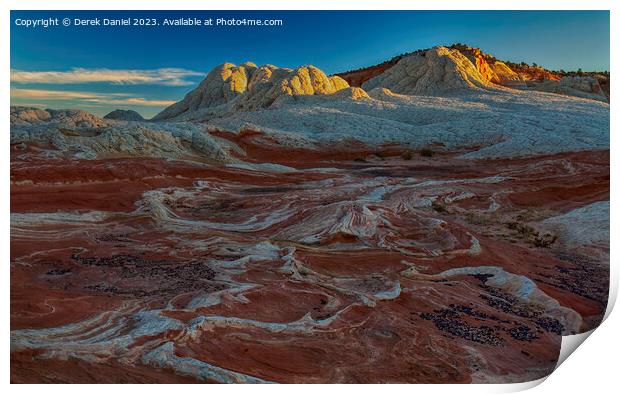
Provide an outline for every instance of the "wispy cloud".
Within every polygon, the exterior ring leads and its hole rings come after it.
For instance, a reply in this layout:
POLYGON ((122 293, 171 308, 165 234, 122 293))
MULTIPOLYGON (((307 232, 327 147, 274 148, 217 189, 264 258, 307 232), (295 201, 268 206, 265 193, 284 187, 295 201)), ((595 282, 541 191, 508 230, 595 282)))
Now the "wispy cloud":
POLYGON ((202 76, 205 74, 199 72, 178 68, 164 68, 148 70, 134 70, 96 69, 74 68, 68 71, 26 71, 15 69, 11 69, 11 82, 15 83, 44 84, 77 84, 101 82, 107 83, 131 85, 140 84, 148 84, 170 86, 183 86, 192 85, 195 83, 186 79, 189 77, 202 76))
POLYGON ((11 99, 24 100, 70 101, 77 101, 94 104, 107 105, 118 105, 153 106, 165 106, 173 104, 175 101, 165 100, 153 100, 122 93, 100 93, 94 92, 72 91, 48 90, 11 88, 11 99))

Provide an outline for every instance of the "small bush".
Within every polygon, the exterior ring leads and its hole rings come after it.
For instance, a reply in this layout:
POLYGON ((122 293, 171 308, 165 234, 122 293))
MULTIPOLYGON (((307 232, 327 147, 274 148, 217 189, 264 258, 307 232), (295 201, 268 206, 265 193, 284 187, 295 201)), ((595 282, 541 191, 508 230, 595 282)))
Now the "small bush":
POLYGON ((499 217, 497 213, 493 213, 489 214, 486 213, 468 212, 465 215, 465 220, 471 224, 488 226, 496 223, 499 221, 499 217))
POLYGON ((534 236, 538 236, 538 232, 533 228, 529 226, 525 225, 524 225, 520 227, 518 231, 524 238, 528 238, 534 236))
POLYGON ((413 157, 413 155, 411 151, 405 151, 401 154, 401 158, 404 160, 411 160, 413 157))
POLYGON ((432 205, 433 210, 434 210, 439 213, 443 213, 447 211, 444 205, 441 204, 437 202, 433 202, 432 205))
POLYGON ((529 238, 533 236, 538 236, 538 232, 532 227, 520 223, 515 221, 507 223, 506 222, 506 227, 511 230, 516 232, 520 238, 529 238))
POLYGON ((519 224, 520 223, 512 221, 514 222, 510 222, 506 223, 506 226, 508 229, 516 231, 518 228, 519 224))
POLYGON ((378 151, 374 153, 376 156, 382 159, 386 158, 387 157, 387 153, 382 151, 378 151))
POLYGON ((541 236, 536 236, 533 241, 534 246, 538 247, 547 248, 551 246, 557 240, 557 236, 546 233, 541 236))
POLYGON ((424 157, 432 157, 436 154, 435 153, 432 149, 428 148, 425 148, 420 151, 420 155, 424 157))
POLYGON ((536 247, 542 247, 546 248, 551 246, 557 239, 557 236, 547 233, 541 235, 538 231, 532 227, 515 221, 506 223, 506 227, 511 230, 516 232, 518 238, 522 239, 536 247))

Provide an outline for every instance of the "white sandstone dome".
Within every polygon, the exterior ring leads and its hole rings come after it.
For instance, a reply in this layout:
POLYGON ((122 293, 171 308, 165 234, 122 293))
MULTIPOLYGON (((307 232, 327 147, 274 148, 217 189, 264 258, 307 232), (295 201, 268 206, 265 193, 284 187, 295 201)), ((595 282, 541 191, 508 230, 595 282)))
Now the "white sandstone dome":
POLYGON ((222 114, 232 110, 253 110, 270 107, 281 96, 296 96, 332 94, 338 91, 349 87, 348 83, 338 76, 328 76, 321 70, 311 65, 299 67, 295 69, 281 68, 271 65, 266 65, 259 67, 249 61, 239 66, 229 63, 225 63, 213 69, 197 88, 188 93, 183 100, 168 107, 153 118, 153 120, 166 120, 180 117, 184 119, 191 119, 193 113, 203 113, 207 110, 211 110, 213 114, 222 114))
POLYGON ((248 82, 252 75, 257 69, 256 65, 250 62, 247 62, 239 66, 229 63, 225 63, 216 67, 210 71, 204 80, 195 89, 191 91, 180 101, 168 107, 154 117, 153 120, 162 120, 174 118, 189 112, 196 111, 203 108, 215 107, 229 102, 246 91, 248 82))
POLYGON ((401 59, 395 65, 384 72, 365 82, 362 86, 364 90, 369 91, 376 88, 386 88, 395 93, 410 95, 438 95, 452 91, 465 90, 495 90, 500 88, 482 75, 471 61, 458 50, 439 46, 420 53, 416 53, 401 59))

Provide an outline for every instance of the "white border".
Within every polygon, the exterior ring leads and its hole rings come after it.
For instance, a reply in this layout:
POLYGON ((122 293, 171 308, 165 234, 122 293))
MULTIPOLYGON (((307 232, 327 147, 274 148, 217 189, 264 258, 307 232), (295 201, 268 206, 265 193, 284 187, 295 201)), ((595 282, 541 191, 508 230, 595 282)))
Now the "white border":
MULTIPOLYGON (((618 52, 613 50, 618 41, 618 11, 620 2, 597 0, 580 1, 572 0, 505 0, 492 2, 483 0, 445 0, 441 2, 392 0, 332 0, 321 3, 317 0, 261 0, 241 0, 213 3, 197 0, 177 0, 164 2, 155 0, 91 0, 87 1, 65 0, 4 0, 0 2, 3 12, 0 22, 2 56, 0 56, 0 65, 6 79, 1 98, 1 107, 8 111, 10 104, 10 93, 8 87, 10 68, 9 36, 10 32, 10 10, 136 10, 145 9, 168 10, 262 10, 363 9, 367 10, 396 9, 435 10, 439 8, 450 10, 611 10, 611 73, 615 77, 618 70, 618 52)), ((559 392, 609 392, 612 387, 616 386, 618 361, 616 353, 619 349, 620 319, 617 312, 609 317, 587 340, 587 345, 577 351, 544 382, 533 390, 540 393, 559 392)), ((507 392, 523 390, 541 383, 545 379, 527 384, 507 385, 391 385, 388 390, 407 393, 413 390, 436 393, 456 392, 463 393, 507 392)), ((4 255, 4 290, 2 308, 2 319, 5 336, 10 332, 9 306, 10 290, 9 281, 10 213, 10 196, 8 190, 1 195, 3 210, 1 229, 4 255)), ((194 385, 178 387, 182 390, 210 390, 232 392, 250 390, 261 393, 292 389, 286 386, 208 386, 194 385)), ((618 229, 618 212, 615 208, 618 187, 614 174, 618 167, 618 159, 611 155, 612 174, 611 193, 611 245, 617 245, 620 240, 618 229)), ((33 385, 11 385, 10 391, 28 393, 43 390, 60 393, 77 392, 86 389, 81 385, 57 385, 41 387, 33 385)), ((6 155, 3 159, 2 175, 6 186, 10 177, 9 144, 9 116, 3 118, 2 145, 6 155)), ((342 388, 334 385, 301 385, 294 388, 296 392, 307 393, 319 391, 334 392, 342 388)), ((2 346, 3 384, 9 384, 9 340, 5 337, 2 346)), ((612 282, 609 313, 616 297, 618 285, 618 265, 612 263, 612 282)), ((615 106, 611 108, 611 146, 616 146, 618 129, 616 119, 615 106)), ((168 393, 170 386, 152 385, 145 389, 158 393, 168 393)), ((362 393, 369 393, 382 388, 366 385, 351 388, 362 393)), ((87 387, 93 393, 107 393, 108 388, 100 384, 87 387)), ((114 390, 128 391, 136 388, 128 386, 117 386, 114 390)), ((617 255, 612 247, 611 262, 617 255)))

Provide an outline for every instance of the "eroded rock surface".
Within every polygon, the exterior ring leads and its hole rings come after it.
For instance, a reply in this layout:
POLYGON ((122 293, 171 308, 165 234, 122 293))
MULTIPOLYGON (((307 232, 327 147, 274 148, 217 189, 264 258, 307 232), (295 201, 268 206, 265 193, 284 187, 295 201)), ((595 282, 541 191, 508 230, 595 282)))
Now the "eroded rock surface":
POLYGON ((196 89, 187 94, 183 100, 169 107, 153 118, 155 120, 186 119, 194 119, 207 116, 212 113, 225 113, 235 110, 252 110, 269 107, 280 98, 293 97, 309 95, 327 95, 349 87, 346 81, 337 76, 330 77, 314 66, 303 66, 294 70, 268 65, 258 67, 252 63, 248 62, 239 66, 229 63, 221 65, 212 70, 196 89))
POLYGON ((578 77, 580 76, 568 77, 562 77, 559 81, 548 80, 531 86, 537 90, 591 99, 600 101, 607 102, 608 98, 596 78, 588 76, 578 77))
POLYGON ((11 145, 17 149, 39 152, 45 156, 71 158, 134 157, 138 156, 168 158, 190 158, 201 161, 230 161, 228 154, 222 149, 222 145, 211 136, 202 125, 124 121, 102 119, 84 111, 62 110, 42 110, 20 107, 11 107, 11 145))
POLYGON ((486 69, 480 70, 465 56, 459 50, 442 47, 437 47, 424 52, 406 56, 389 69, 364 83, 361 87, 368 91, 378 87, 387 88, 395 93, 413 95, 436 95, 452 91, 464 89, 483 90, 496 88, 483 73, 487 71, 486 69))
POLYGON ((605 310, 608 269, 605 252, 604 237, 594 240, 566 230, 575 217, 589 224, 588 212, 609 199, 609 154, 605 151, 557 154, 528 159, 468 160, 448 152, 431 156, 389 144, 380 148, 357 144, 307 149, 284 147, 261 133, 214 133, 213 138, 229 140, 242 164, 202 164, 197 161, 125 157, 90 160, 47 157, 34 150, 13 150, 11 168, 11 374, 13 382, 305 382, 501 382, 534 380, 547 374, 555 367, 562 335, 588 330, 599 323, 605 310))
POLYGON ((212 382, 217 383, 419 383, 522 382, 542 378, 554 369, 563 336, 596 328, 605 313, 609 286, 609 104, 585 98, 503 88, 488 79, 513 78, 489 58, 476 53, 471 60, 456 49, 439 48, 407 55, 365 81, 362 89, 310 66, 290 70, 271 66, 225 64, 212 71, 185 99, 163 111, 155 122, 102 119, 83 111, 11 107, 11 380, 15 383, 65 382, 96 383, 212 382))
MULTIPOLYGON (((408 76, 409 80, 406 84, 411 88, 411 75, 416 82, 425 71, 413 73, 410 65, 409 75, 403 70, 402 63, 400 69, 389 71, 403 59, 410 58, 408 62, 425 56, 428 51, 457 51, 469 60, 480 76, 486 82, 516 89, 541 91, 570 96, 580 97, 599 101, 608 102, 610 97, 609 80, 609 74, 592 72, 587 73, 579 72, 551 71, 534 64, 504 62, 478 48, 462 44, 454 44, 447 48, 440 47, 401 54, 387 61, 377 65, 337 74, 353 86, 361 86, 371 79, 378 81, 385 79, 385 86, 400 82, 402 78, 394 78, 395 75, 408 76)), ((420 86, 420 91, 424 90, 424 94, 441 94, 447 90, 441 87, 447 85, 448 91, 453 89, 454 83, 445 84, 443 80, 437 80, 436 71, 427 75, 425 84, 420 86), (428 85, 428 79, 432 86, 440 86, 439 90, 426 87, 422 90, 423 85, 428 85)), ((477 77, 467 76, 471 71, 471 67, 453 67, 461 70, 460 74, 465 75, 464 80, 481 80, 477 77)), ((463 87, 475 88, 476 84, 465 83, 463 87)), ((429 66, 424 69, 440 69, 441 66, 429 66)), ((462 63, 462 60, 454 59, 453 63, 462 63)), ((397 88, 404 89, 403 85, 397 88)), ((438 62, 430 61, 429 64, 438 62)), ((376 86, 372 84, 366 87, 376 86)))

